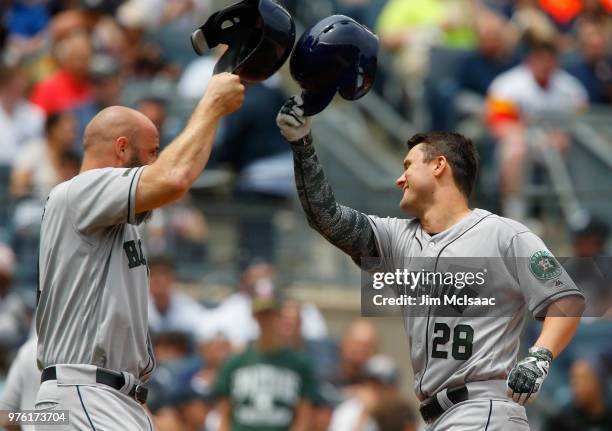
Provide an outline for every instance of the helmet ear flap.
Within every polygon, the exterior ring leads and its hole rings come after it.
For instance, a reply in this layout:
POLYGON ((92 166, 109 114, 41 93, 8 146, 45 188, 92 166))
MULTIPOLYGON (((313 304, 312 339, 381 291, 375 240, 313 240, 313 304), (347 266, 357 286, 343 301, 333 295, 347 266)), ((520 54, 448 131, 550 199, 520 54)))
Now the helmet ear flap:
POLYGON ((377 62, 376 58, 372 59, 360 58, 356 68, 353 69, 347 74, 347 78, 339 90, 342 97, 348 100, 356 100, 366 95, 373 86, 375 78, 377 66, 377 62))

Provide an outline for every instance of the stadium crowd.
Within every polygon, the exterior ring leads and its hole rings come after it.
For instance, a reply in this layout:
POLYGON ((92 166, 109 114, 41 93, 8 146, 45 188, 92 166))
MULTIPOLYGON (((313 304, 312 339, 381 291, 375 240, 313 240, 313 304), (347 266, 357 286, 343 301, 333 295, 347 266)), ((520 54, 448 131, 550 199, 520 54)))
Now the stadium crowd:
MULTIPOLYGON (((277 235, 269 212, 236 219, 235 265, 240 276, 229 297, 203 303, 183 292, 180 281, 200 281, 213 234, 194 195, 158 212, 146 226, 150 290, 149 321, 159 365, 149 385, 151 392, 149 406, 159 430, 223 430, 231 416, 246 429, 267 429, 265 420, 279 424, 276 429, 304 429, 337 431, 416 430, 421 426, 414 403, 400 383, 400 366, 379 347, 382 335, 368 319, 356 319, 340 333, 331 331, 318 306, 287 296, 276 266, 277 235), (240 383, 240 368, 265 360, 277 363, 274 373, 262 366, 259 376, 242 376, 244 384, 229 385, 231 378, 240 383), (292 369, 301 381, 289 381, 281 369, 292 369)), ((36 299, 38 237, 43 206, 52 187, 79 174, 84 126, 101 110, 116 104, 131 105, 149 117, 159 129, 162 148, 177 135, 206 86, 219 52, 196 58, 187 36, 219 5, 230 3, 212 0, 14 0, 0 2, 0 395, 0 408, 31 408, 39 373, 35 368, 32 320, 36 299)), ((573 141, 562 123, 597 106, 612 105, 612 1, 602 0, 280 0, 304 26, 332 13, 346 14, 375 29, 381 40, 381 62, 375 90, 396 112, 421 129, 467 130, 478 140, 483 158, 483 173, 493 172, 478 205, 537 227, 539 212, 525 197, 525 187, 538 176, 524 171, 535 151, 543 146, 563 156, 573 141), (532 125, 547 124, 535 138, 532 125)), ((244 107, 226 119, 219 132, 211 167, 228 167, 234 174, 227 194, 245 206, 285 209, 295 201, 291 152, 273 122, 292 85, 280 74, 261 84, 249 85, 244 107)), ((548 393, 533 411, 535 430, 612 430, 611 374, 612 350, 608 328, 586 319, 572 347, 554 366, 547 384, 548 393)), ((609 213, 570 226, 574 256, 603 259, 608 253, 609 213)), ((612 298, 612 284, 599 285, 602 297, 612 298)), ((208 198, 215 200, 216 179, 212 177, 208 198)))

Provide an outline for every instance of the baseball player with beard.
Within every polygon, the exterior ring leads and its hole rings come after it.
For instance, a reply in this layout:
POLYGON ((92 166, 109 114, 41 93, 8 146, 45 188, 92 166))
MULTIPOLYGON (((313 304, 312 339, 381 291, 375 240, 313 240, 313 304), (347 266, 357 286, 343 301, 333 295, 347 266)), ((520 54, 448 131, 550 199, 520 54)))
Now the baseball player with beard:
POLYGON ((84 133, 84 156, 80 174, 52 189, 46 203, 42 221, 39 260, 39 300, 36 313, 36 327, 38 338, 37 361, 42 374, 35 409, 43 411, 68 410, 70 424, 65 427, 48 425, 47 430, 152 430, 151 423, 142 405, 146 400, 146 390, 143 386, 156 366, 148 331, 147 307, 148 289, 148 267, 137 225, 144 221, 152 210, 178 200, 198 177, 208 161, 219 120, 239 108, 244 100, 244 87, 236 75, 223 73, 213 77, 184 130, 159 156, 159 134, 153 123, 137 111, 117 106, 104 109, 91 120, 84 133))
POLYGON ((452 257, 493 257, 510 264, 496 277, 508 299, 503 303, 504 317, 441 317, 429 313, 425 316, 404 315, 415 379, 415 392, 421 403, 420 412, 429 430, 529 430, 524 405, 537 397, 552 362, 566 347, 575 333, 584 305, 583 296, 541 240, 522 224, 481 209, 469 209, 468 202, 477 175, 478 157, 474 143, 459 134, 443 132, 417 134, 408 141, 408 152, 403 162, 403 171, 395 183, 402 193, 400 207, 413 218, 401 219, 370 216, 337 203, 316 155, 310 131, 311 119, 304 116, 302 97, 294 95, 282 108, 277 119, 281 132, 290 143, 294 156, 294 165, 298 194, 310 226, 361 265, 365 258, 377 258, 385 268, 401 268, 405 258, 422 257, 437 260, 452 257), (542 331, 526 357, 516 362, 525 309, 543 321, 542 331))

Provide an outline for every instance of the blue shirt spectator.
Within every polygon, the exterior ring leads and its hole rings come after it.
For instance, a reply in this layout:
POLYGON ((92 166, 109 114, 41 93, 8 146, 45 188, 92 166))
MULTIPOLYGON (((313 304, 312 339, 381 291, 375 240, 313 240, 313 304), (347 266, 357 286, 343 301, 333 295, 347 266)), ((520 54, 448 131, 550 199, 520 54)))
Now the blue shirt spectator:
POLYGON ((578 56, 566 65, 566 70, 580 81, 587 90, 591 103, 598 103, 607 104, 612 103, 612 57, 608 56, 609 48, 609 37, 604 27, 600 24, 594 21, 583 21, 578 30, 578 35, 580 51, 578 56))

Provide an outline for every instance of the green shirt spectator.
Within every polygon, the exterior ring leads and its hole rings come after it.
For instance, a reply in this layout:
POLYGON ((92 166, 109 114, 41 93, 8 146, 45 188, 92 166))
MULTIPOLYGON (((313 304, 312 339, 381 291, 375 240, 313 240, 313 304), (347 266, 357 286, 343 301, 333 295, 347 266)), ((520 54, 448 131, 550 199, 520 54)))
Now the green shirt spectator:
POLYGON ((245 352, 231 358, 222 366, 215 385, 215 394, 221 398, 228 398, 231 404, 231 431, 282 431, 289 430, 293 423, 296 408, 301 400, 315 401, 317 391, 317 384, 310 365, 305 357, 295 351, 285 348, 267 352, 259 351, 255 345, 251 345, 245 352))
POLYGON ((475 37, 474 32, 469 24, 471 7, 465 7, 464 0, 389 0, 379 18, 377 27, 383 44, 392 49, 397 47, 410 40, 410 33, 425 30, 440 31, 443 37, 442 41, 444 45, 460 48, 472 48, 475 44, 475 37))

